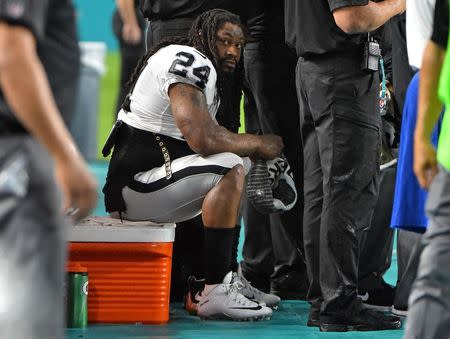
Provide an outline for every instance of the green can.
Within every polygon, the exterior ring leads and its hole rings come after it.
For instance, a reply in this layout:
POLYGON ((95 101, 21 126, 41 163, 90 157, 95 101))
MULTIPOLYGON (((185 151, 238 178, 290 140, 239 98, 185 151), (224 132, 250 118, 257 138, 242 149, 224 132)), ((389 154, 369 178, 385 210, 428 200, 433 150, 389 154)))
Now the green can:
POLYGON ((67 323, 67 328, 86 328, 88 321, 88 309, 87 305, 88 293, 88 276, 87 271, 82 272, 68 272, 67 277, 67 303, 66 307, 67 323))

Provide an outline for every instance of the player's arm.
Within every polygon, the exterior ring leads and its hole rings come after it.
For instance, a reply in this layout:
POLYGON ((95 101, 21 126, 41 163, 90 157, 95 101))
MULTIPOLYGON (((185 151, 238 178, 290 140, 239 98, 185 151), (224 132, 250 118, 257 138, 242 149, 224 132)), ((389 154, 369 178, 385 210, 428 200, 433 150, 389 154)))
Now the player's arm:
POLYGON ((80 208, 79 217, 87 214, 96 201, 95 182, 85 167, 84 163, 60 115, 55 102, 42 64, 37 54, 36 41, 31 31, 21 25, 10 25, 4 22, 0 22, 0 85, 6 100, 19 119, 28 130, 44 145, 54 158, 56 165, 58 178, 66 197, 67 207, 72 206, 80 208), (69 174, 77 177, 72 179, 67 177, 69 174), (78 185, 71 181, 71 180, 78 180, 78 185))
MULTIPOLYGON (((370 32, 378 28, 388 21, 392 17, 405 11, 406 5, 405 0, 386 0, 379 2, 369 1, 365 4, 342 7, 333 10, 333 16, 338 27, 346 33, 351 34, 370 32)), ((330 0, 329 1, 332 10, 334 1, 330 0)))
POLYGON ((425 47, 420 74, 418 111, 414 139, 414 171, 421 186, 427 189, 438 170, 435 150, 430 141, 433 128, 438 120, 442 108, 442 104, 438 97, 438 86, 440 78, 441 69, 444 61, 448 37, 449 17, 448 0, 438 0, 435 5, 432 34, 428 43, 425 47))
POLYGON ((445 50, 437 44, 430 40, 427 45, 424 52, 422 65, 420 73, 419 98, 418 103, 418 114, 415 133, 416 138, 431 140, 431 136, 433 129, 437 122, 443 107, 443 105, 438 97, 438 87, 441 69, 445 58, 445 50))
POLYGON ((432 180, 438 171, 437 167, 436 152, 430 141, 433 128, 436 124, 443 106, 438 97, 438 87, 441 70, 445 55, 445 50, 435 43, 430 40, 427 45, 424 52, 420 76, 418 112, 414 137, 414 171, 421 186, 426 189, 430 186, 432 180))
POLYGON ((169 95, 173 114, 178 127, 189 145, 194 151, 204 156, 224 152, 231 152, 241 156, 260 157, 267 159, 271 159, 279 155, 283 147, 282 140, 279 136, 271 135, 266 135, 260 136, 248 134, 236 134, 217 124, 209 115, 205 96, 199 89, 191 85, 183 83, 175 83, 169 87, 169 95))

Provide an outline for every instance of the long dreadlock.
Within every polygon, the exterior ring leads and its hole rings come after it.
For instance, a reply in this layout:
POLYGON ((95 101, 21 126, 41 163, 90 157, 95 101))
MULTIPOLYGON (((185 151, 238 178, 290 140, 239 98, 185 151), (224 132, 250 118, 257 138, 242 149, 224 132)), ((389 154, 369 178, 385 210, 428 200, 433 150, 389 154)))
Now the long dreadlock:
POLYGON ((124 102, 122 107, 129 111, 130 99, 130 94, 140 74, 146 65, 149 58, 162 48, 174 44, 187 45, 195 48, 207 56, 214 66, 218 74, 216 86, 218 91, 221 102, 216 118, 221 125, 237 133, 240 123, 240 100, 243 87, 244 75, 243 62, 242 57, 232 75, 228 76, 224 74, 219 67, 219 58, 216 45, 217 41, 217 31, 227 22, 238 25, 242 28, 242 25, 238 16, 225 10, 219 9, 213 9, 198 16, 193 23, 187 37, 166 38, 145 54, 139 61, 127 85, 129 93, 124 102))

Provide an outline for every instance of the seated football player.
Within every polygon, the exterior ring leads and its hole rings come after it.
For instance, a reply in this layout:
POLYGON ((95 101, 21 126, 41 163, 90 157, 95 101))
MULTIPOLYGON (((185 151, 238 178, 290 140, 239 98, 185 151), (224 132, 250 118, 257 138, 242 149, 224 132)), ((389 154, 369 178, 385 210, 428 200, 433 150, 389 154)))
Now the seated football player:
POLYGON ((198 315, 202 318, 229 318, 235 320, 265 319, 271 317, 272 311, 263 304, 248 299, 242 292, 242 284, 230 270, 233 234, 244 184, 245 169, 243 157, 273 159, 281 153, 283 146, 281 137, 273 135, 234 134, 216 123, 215 116, 220 102, 231 99, 223 96, 230 91, 222 90, 228 74, 237 70, 245 40, 243 30, 238 16, 224 10, 211 10, 200 15, 195 21, 187 38, 166 40, 145 55, 139 64, 130 82, 131 90, 119 113, 117 121, 105 146, 105 155, 114 146, 104 190, 106 209, 114 217, 136 221, 148 220, 159 223, 176 223, 190 219, 201 213, 205 229, 205 287, 198 295, 198 315))

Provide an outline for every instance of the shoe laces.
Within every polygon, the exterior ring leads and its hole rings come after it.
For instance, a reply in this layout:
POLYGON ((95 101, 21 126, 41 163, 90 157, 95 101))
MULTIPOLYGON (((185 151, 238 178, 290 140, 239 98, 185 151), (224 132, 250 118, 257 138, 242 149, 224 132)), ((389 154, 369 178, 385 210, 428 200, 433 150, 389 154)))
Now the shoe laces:
POLYGON ((252 286, 250 282, 242 275, 236 274, 235 279, 235 280, 240 282, 242 285, 242 289, 244 293, 251 294, 256 297, 260 297, 264 295, 264 293, 258 289, 252 286))
POLYGON ((241 292, 241 291, 244 286, 242 282, 238 280, 236 280, 228 284, 224 284, 226 292, 230 299, 241 305, 248 306, 252 304, 253 302, 244 296, 241 292))

